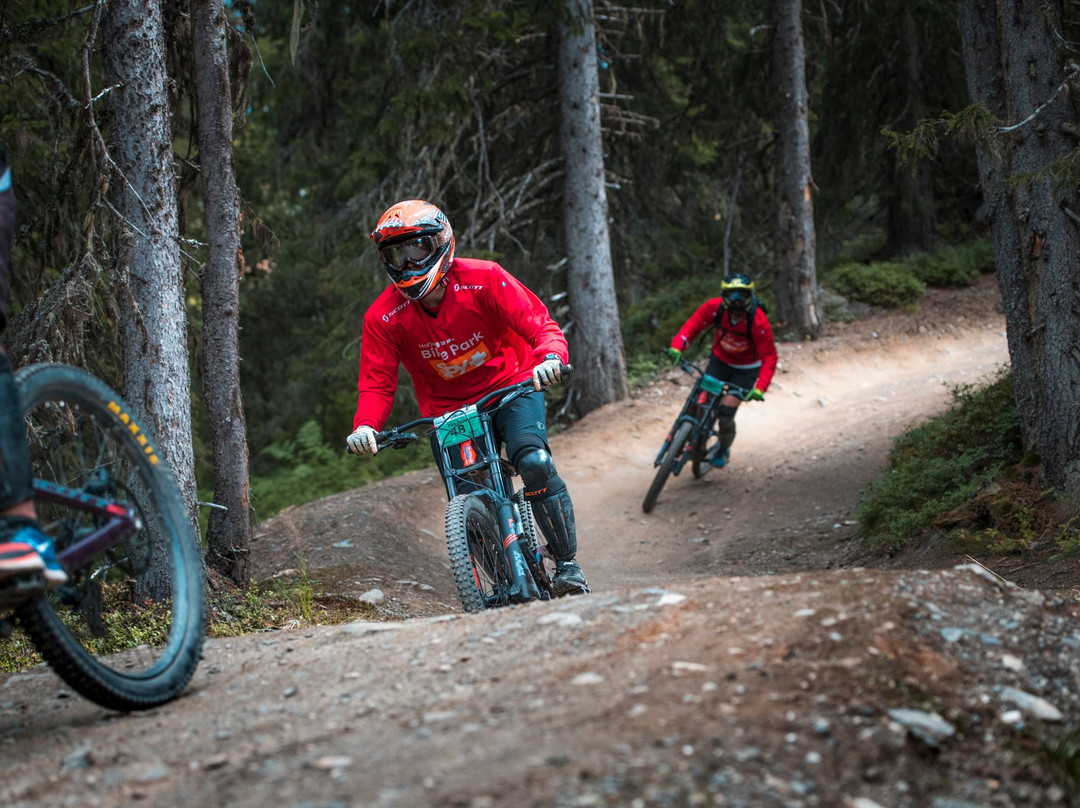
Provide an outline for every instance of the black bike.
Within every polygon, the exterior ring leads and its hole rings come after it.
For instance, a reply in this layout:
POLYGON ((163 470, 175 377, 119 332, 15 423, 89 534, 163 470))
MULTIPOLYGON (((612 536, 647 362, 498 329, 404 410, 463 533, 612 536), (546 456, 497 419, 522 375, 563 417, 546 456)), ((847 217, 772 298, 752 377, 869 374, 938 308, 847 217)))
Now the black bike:
MULTIPOLYGON (((470 612, 538 599, 551 600, 551 581, 556 564, 546 544, 540 545, 530 506, 522 489, 514 490, 515 468, 502 456, 492 428, 495 412, 519 397, 535 390, 531 379, 490 392, 472 404, 436 417, 421 418, 376 434, 377 447, 403 448, 434 432, 441 455, 442 474, 449 501, 445 513, 445 533, 454 581, 464 610, 470 612), (425 425, 433 428, 422 435, 409 431, 425 425)), ((561 371, 564 378, 572 372, 571 366, 563 366, 561 371)))
MULTIPOLYGON (((59 561, 71 579, 67 584, 27 600, 14 579, 0 588, 0 614, 14 606, 14 616, 45 660, 76 692, 105 707, 123 711, 149 709, 176 698, 194 675, 204 641, 206 612, 203 569, 196 533, 174 479, 154 445, 122 399, 102 381, 76 368, 59 364, 40 364, 21 369, 16 375, 25 420, 36 510, 44 531, 53 538, 59 561)), ((0 618, 0 633, 10 633, 12 624, 0 618)))
POLYGON ((654 462, 658 469, 642 505, 644 512, 651 512, 661 491, 669 476, 678 476, 689 460, 695 478, 701 478, 713 467, 711 461, 720 448, 720 435, 716 428, 716 408, 724 395, 734 395, 745 401, 749 390, 711 376, 689 361, 680 358, 679 365, 682 370, 697 377, 681 411, 670 430, 654 462))

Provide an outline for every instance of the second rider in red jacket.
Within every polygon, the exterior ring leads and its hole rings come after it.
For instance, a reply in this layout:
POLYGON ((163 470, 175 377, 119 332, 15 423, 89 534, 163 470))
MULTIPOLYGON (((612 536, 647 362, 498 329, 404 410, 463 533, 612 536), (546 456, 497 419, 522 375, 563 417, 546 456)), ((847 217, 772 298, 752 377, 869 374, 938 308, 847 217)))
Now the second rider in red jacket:
MULTIPOLYGON (((755 303, 754 283, 745 274, 732 274, 721 282, 721 297, 708 300, 695 311, 672 339, 668 353, 675 361, 697 335, 711 327, 716 328, 709 363, 705 371, 711 376, 749 390, 746 399, 762 401, 776 368, 778 357, 771 327, 764 309, 755 303)), ((736 432, 735 415, 742 398, 730 394, 723 397, 717 409, 717 428, 720 435, 720 446, 710 461, 713 466, 722 467, 726 464, 736 432)))
POLYGON ((560 369, 568 357, 567 342, 560 328, 538 297, 496 262, 454 257, 455 240, 448 219, 440 209, 425 200, 405 200, 385 211, 371 236, 392 282, 365 312, 358 383, 358 402, 348 446, 354 454, 376 453, 375 434, 390 416, 400 363, 412 377, 421 416, 432 417, 472 402, 492 390, 532 378, 536 392, 521 397, 500 410, 493 423, 508 458, 520 474, 536 520, 556 560, 556 573, 552 582, 554 595, 589 592, 586 579, 576 559, 577 543, 573 506, 566 484, 558 474, 547 443, 545 403, 541 390, 560 379, 560 369))

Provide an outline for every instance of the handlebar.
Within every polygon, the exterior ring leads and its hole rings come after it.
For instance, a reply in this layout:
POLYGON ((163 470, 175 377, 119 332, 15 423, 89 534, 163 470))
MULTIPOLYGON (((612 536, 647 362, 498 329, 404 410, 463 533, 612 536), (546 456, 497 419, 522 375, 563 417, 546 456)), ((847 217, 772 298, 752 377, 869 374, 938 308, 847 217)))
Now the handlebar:
MULTIPOLYGON (((419 418, 375 434, 376 444, 380 450, 384 448, 402 449, 432 433, 428 432, 423 435, 410 431, 422 426, 432 426, 437 416, 419 418)), ((529 379, 489 392, 473 403, 477 410, 484 410, 494 399, 501 399, 495 409, 502 407, 519 397, 535 390, 531 376, 529 379)), ((561 381, 574 374, 572 365, 562 364, 560 368, 561 381)))
MULTIPOLYGON (((752 390, 739 386, 729 381, 724 381, 721 395, 732 395, 744 401, 752 390)), ((705 371, 685 358, 679 357, 678 364, 681 369, 691 375, 696 375, 700 378, 704 378, 707 375, 705 371)))

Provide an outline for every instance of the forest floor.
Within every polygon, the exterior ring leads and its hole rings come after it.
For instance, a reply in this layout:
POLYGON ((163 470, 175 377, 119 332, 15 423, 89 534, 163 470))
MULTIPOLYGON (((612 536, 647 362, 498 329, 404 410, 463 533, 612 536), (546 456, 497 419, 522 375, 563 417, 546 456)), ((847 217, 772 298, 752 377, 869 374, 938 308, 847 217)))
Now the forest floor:
POLYGON ((892 312, 833 326, 815 343, 780 345, 780 368, 764 402, 742 406, 730 465, 697 481, 688 471, 668 481, 651 515, 641 511, 657 450, 690 385, 675 369, 552 437, 552 452, 575 500, 581 561, 594 593, 476 614, 461 614, 441 538, 444 495, 434 471, 414 472, 288 510, 258 526, 251 569, 259 579, 308 580, 317 592, 316 607, 365 599, 371 619, 210 640, 191 687, 178 701, 141 715, 110 713, 76 696, 44 666, 0 678, 0 802, 6 806, 334 806, 488 808, 507 806, 839 806, 843 808, 956 808, 1070 805, 1075 796, 1080 718, 1080 629, 1075 560, 1056 564, 1024 557, 969 558, 934 540, 892 556, 874 555, 857 541, 854 513, 863 485, 882 470, 893 437, 952 403, 948 387, 988 380, 1008 359, 999 297, 992 276, 969 289, 930 291, 914 314, 892 312))

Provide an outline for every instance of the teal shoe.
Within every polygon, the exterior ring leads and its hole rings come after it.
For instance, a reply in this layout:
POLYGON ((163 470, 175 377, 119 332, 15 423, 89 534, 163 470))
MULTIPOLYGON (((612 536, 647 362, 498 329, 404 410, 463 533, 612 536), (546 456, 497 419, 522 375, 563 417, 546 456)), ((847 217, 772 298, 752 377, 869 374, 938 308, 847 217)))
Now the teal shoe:
POLYGON ((714 455, 710 460, 711 465, 716 468, 723 468, 726 464, 728 460, 730 452, 730 448, 721 453, 714 455))

